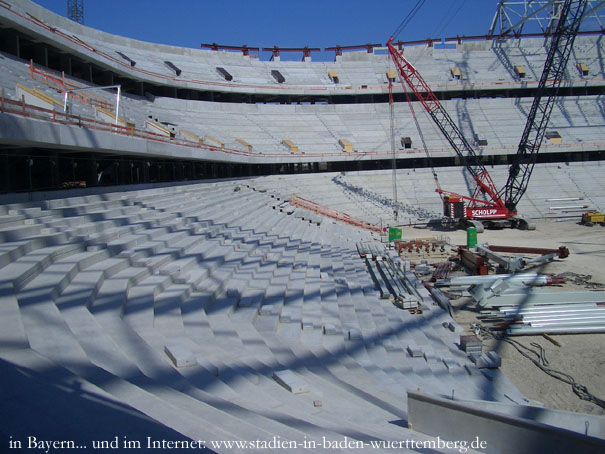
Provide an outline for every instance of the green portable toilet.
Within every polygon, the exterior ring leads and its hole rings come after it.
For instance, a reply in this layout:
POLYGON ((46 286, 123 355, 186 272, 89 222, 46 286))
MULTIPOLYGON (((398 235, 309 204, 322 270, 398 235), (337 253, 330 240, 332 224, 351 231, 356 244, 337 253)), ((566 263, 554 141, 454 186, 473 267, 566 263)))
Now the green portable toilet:
POLYGON ((389 230, 389 242, 391 242, 395 240, 401 240, 402 238, 402 229, 400 228, 394 228, 390 227, 389 230))
POLYGON ((467 230, 467 246, 469 249, 474 248, 477 244, 477 232, 475 227, 468 227, 467 230))

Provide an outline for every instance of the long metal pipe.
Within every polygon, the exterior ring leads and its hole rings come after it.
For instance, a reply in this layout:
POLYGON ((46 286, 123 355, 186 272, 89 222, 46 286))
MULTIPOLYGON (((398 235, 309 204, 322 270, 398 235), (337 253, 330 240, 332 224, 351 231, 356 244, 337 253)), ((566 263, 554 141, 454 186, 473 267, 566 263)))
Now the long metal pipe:
POLYGON ((600 310, 596 308, 584 307, 580 307, 577 309, 571 305, 570 309, 557 309, 549 310, 547 309, 535 311, 506 311, 498 312, 491 314, 486 314, 487 317, 492 316, 516 316, 533 315, 554 314, 577 313, 589 312, 592 310, 600 310))
POLYGON ((436 285, 451 285, 456 286, 461 285, 488 284, 492 284, 498 280, 502 280, 517 285, 526 283, 530 285, 545 285, 552 282, 552 276, 533 273, 521 273, 517 274, 499 274, 480 276, 468 276, 454 277, 448 280, 438 280, 436 285))
POLYGON ((595 321, 593 320, 605 321, 605 315, 588 315, 586 316, 577 316, 555 317, 534 318, 528 319, 524 318, 522 323, 529 324, 533 326, 537 324, 558 323, 566 322, 567 321, 571 322, 580 321, 595 321))
POLYGON ((543 292, 529 289, 525 292, 505 293, 498 295, 483 297, 480 292, 476 298, 478 304, 494 306, 520 306, 524 307, 557 304, 568 304, 572 305, 584 303, 596 303, 605 302, 605 291, 599 290, 570 291, 554 292, 543 292))
POLYGON ((605 318, 598 318, 600 319, 588 320, 567 321, 565 320, 560 321, 544 322, 531 322, 529 325, 533 327, 556 326, 588 326, 596 324, 605 324, 605 318))
POLYGON ((595 324, 591 326, 559 326, 537 327, 527 327, 511 328, 507 329, 507 334, 512 335, 530 335, 547 333, 550 334, 593 333, 605 333, 605 324, 595 324))
POLYGON ((592 310, 596 309, 601 310, 605 310, 605 306, 600 306, 595 303, 582 303, 573 305, 565 304, 542 305, 529 307, 521 306, 500 307, 498 311, 494 310, 481 312, 486 314, 493 313, 497 313, 501 312, 506 313, 512 313, 519 314, 533 312, 537 313, 542 312, 571 311, 592 310))
POLYGON ((533 320, 546 318, 559 319, 573 317, 594 317, 596 316, 601 317, 605 317, 605 311, 598 311, 592 312, 578 312, 558 313, 550 314, 546 313, 542 314, 525 314, 521 316, 521 320, 533 320))
POLYGON ((527 322, 537 320, 548 319, 559 320, 569 318, 578 318, 605 317, 605 312, 570 312, 566 313, 557 313, 551 314, 547 313, 539 314, 526 314, 522 315, 510 314, 503 314, 500 316, 496 315, 488 318, 492 320, 519 320, 527 322))
POLYGON ((526 310, 516 311, 512 310, 506 311, 503 313, 518 315, 532 315, 548 313, 552 314, 561 313, 566 313, 573 312, 577 313, 586 312, 600 312, 605 313, 605 308, 597 306, 589 307, 591 306, 586 307, 583 305, 570 305, 565 308, 550 308, 547 306, 536 306, 535 309, 537 310, 531 310, 532 308, 526 308, 526 310))

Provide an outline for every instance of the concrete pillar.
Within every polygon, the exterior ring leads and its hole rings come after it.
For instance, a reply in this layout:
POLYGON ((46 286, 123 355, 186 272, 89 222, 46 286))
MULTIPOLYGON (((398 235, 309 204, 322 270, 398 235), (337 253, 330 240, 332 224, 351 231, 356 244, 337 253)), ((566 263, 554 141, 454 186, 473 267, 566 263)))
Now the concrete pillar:
POLYGON ((60 69, 66 74, 71 76, 72 74, 72 62, 71 57, 67 54, 62 54, 60 57, 60 69))
POLYGON ((94 156, 88 161, 87 172, 87 177, 86 181, 87 187, 94 186, 98 185, 98 164, 96 159, 94 156))
POLYGON ((9 40, 12 41, 12 50, 9 50, 9 52, 13 53, 17 58, 21 58, 20 45, 20 39, 19 35, 15 35, 13 40, 9 40))
POLYGON ((2 179, 0 182, 0 188, 4 191, 8 192, 10 189, 10 175, 11 175, 9 158, 7 155, 3 155, 0 157, 2 164, 2 179))
POLYGON ((114 184, 119 185, 120 183, 120 171, 121 171, 120 167, 121 167, 119 162, 118 161, 114 161, 113 163, 114 175, 114 184))
POLYGON ((50 172, 50 188, 57 188, 59 184, 59 169, 58 162, 57 153, 52 153, 49 159, 49 167, 48 171, 50 172))
POLYGON ((34 61, 39 64, 45 67, 48 67, 48 49, 46 46, 42 45, 36 45, 34 48, 34 61))
POLYGON ((106 85, 114 85, 114 75, 112 71, 104 71, 103 74, 103 84, 106 85))

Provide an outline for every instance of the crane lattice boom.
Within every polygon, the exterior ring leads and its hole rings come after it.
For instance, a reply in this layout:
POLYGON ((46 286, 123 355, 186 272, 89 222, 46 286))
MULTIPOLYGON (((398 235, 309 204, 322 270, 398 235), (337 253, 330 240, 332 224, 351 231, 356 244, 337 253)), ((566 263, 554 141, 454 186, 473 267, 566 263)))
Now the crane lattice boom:
POLYGON ((525 192, 547 127, 548 122, 580 24, 588 0, 565 0, 560 9, 558 23, 552 36, 542 75, 536 89, 534 100, 519 144, 517 153, 509 170, 509 175, 506 185, 498 192, 492 179, 480 158, 441 104, 436 96, 412 64, 405 59, 400 51, 393 46, 393 37, 386 43, 397 69, 402 83, 406 82, 450 144, 462 163, 473 177, 477 186, 472 198, 437 189, 448 196, 444 198, 447 216, 472 220, 511 219, 516 216, 516 205, 525 192), (462 205, 462 200, 468 201, 464 210, 449 210, 451 202, 462 205))

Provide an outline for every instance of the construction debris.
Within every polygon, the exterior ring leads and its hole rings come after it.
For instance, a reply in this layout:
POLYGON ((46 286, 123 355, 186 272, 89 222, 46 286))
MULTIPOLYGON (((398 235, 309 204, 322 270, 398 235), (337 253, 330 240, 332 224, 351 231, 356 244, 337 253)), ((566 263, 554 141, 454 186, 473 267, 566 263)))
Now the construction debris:
POLYGON ((596 289, 605 288, 605 284, 600 283, 591 281, 593 275, 588 275, 580 274, 572 272, 566 272, 556 275, 567 282, 570 282, 576 285, 583 286, 590 289, 596 289))

